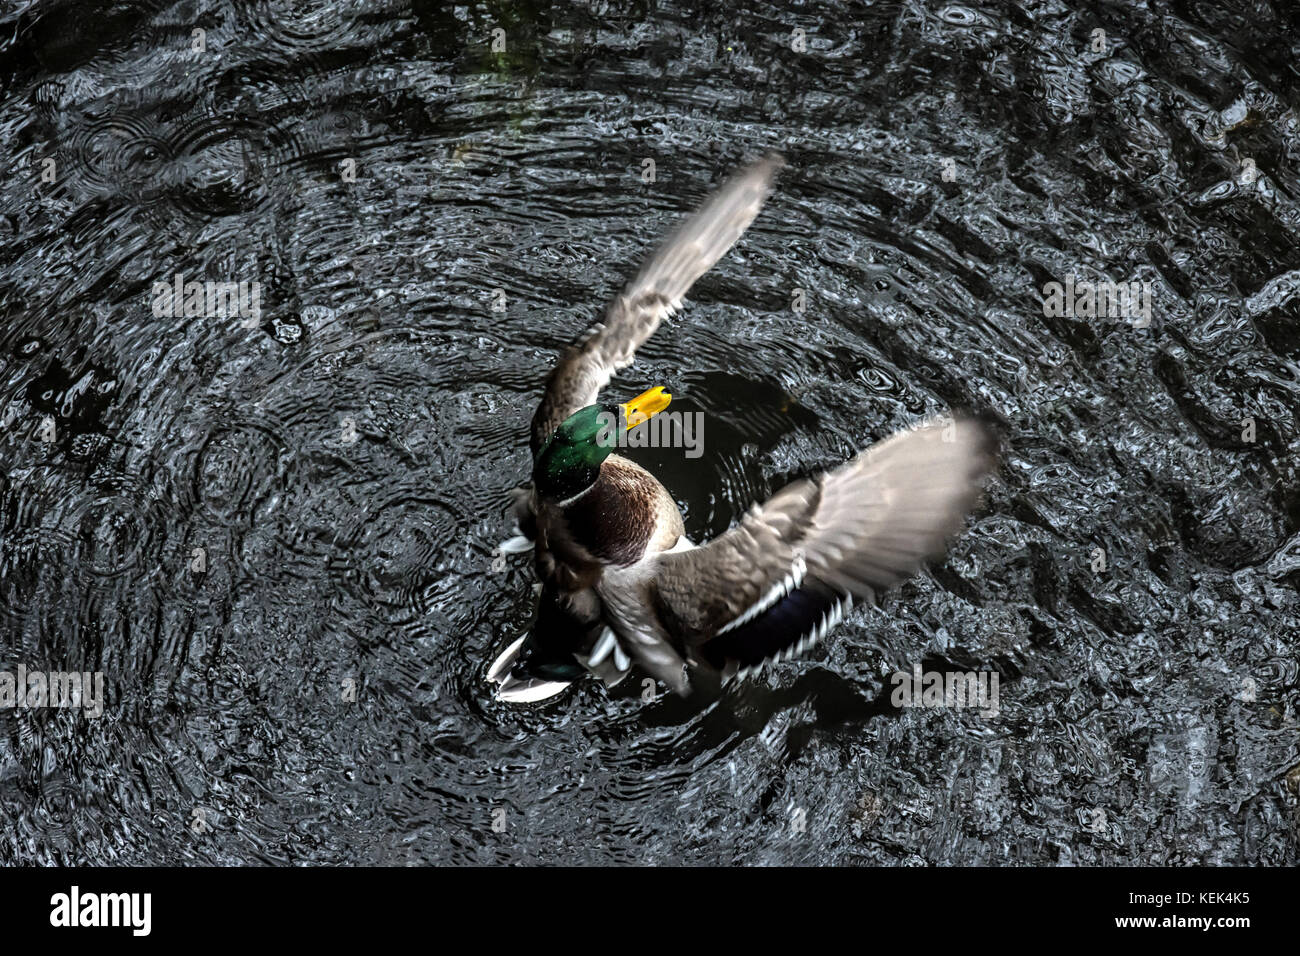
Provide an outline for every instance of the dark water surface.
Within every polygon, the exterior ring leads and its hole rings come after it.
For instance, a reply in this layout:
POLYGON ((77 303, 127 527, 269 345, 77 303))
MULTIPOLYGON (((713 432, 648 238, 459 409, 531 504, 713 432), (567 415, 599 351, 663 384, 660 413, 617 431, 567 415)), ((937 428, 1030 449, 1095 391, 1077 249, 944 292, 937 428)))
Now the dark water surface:
POLYGON ((1251 2, 597 3, 2 2, 0 11, 0 668, 103 671, 108 705, 98 721, 67 710, 0 710, 0 862, 199 862, 1296 863, 1300 774, 1300 325, 1300 19, 1290 3, 1251 2), (731 167, 769 147, 790 161, 768 209, 613 387, 620 399, 666 383, 684 410, 706 413, 705 456, 641 455, 679 497, 696 541, 721 532, 748 503, 924 416, 957 405, 998 418, 1008 450, 996 483, 946 561, 850 617, 826 646, 734 689, 705 710, 588 682, 552 706, 523 710, 494 703, 482 676, 496 649, 529 625, 534 578, 526 556, 493 565, 509 489, 528 474, 526 426, 555 355, 589 325, 661 234, 731 167), (997 671, 1002 712, 892 708, 890 673, 913 668, 997 671), (1153 320, 1043 315, 1042 286, 1070 275, 1152 283, 1153 320), (153 283, 183 279, 261 283, 258 316, 154 316, 153 283))

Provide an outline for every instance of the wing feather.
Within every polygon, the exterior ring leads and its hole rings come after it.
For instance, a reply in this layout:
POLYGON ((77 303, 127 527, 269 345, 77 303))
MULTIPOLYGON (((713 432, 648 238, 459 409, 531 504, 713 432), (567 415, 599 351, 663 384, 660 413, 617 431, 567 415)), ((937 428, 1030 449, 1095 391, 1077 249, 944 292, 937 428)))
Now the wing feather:
POLYGON ((542 401, 531 423, 531 448, 535 455, 551 434, 574 412, 596 402, 599 393, 616 371, 631 363, 637 348, 655 332, 662 320, 678 308, 692 284, 729 250, 754 220, 772 189, 775 173, 784 163, 777 154, 769 154, 731 177, 665 241, 611 304, 602 323, 596 326, 581 343, 568 350, 548 379, 542 401))
POLYGON ((985 426, 971 419, 937 420, 897 434, 873 446, 840 467, 810 480, 797 482, 780 491, 762 507, 752 509, 739 524, 699 549, 660 555, 654 583, 661 614, 688 643, 699 645, 728 632, 737 640, 744 625, 758 632, 752 623, 801 587, 832 595, 867 597, 913 574, 925 560, 942 555, 946 543, 979 497, 982 480, 994 466, 993 441, 985 426))

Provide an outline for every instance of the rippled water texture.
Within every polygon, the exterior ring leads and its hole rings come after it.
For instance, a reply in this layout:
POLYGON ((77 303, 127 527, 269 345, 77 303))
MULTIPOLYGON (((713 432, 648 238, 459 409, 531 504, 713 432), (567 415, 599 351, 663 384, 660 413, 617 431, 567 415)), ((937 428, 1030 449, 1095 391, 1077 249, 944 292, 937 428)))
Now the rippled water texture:
POLYGON ((1296 7, 1281 2, 728 4, 336 2, 6 2, 0 6, 0 464, 0 667, 103 671, 108 705, 97 722, 65 710, 0 710, 0 862, 148 862, 1297 863, 1300 615, 1300 250, 1300 87, 1296 7), (829 644, 699 707, 589 682, 551 707, 518 710, 494 703, 482 678, 493 653, 530 623, 533 575, 524 555, 493 564, 510 488, 527 475, 526 425, 556 353, 587 327, 661 234, 735 164, 770 147, 788 156, 778 192, 750 231, 614 386, 621 397, 667 383, 683 410, 706 413, 704 459, 659 450, 641 456, 681 499, 693 539, 718 534, 752 501, 938 409, 972 407, 998 419, 1007 451, 997 481, 945 561, 850 617, 829 644), (891 707, 890 673, 912 668, 997 671, 1001 713, 891 707), (1072 276, 1151 283, 1153 320, 1043 315, 1042 286, 1072 276), (155 316, 155 282, 259 282, 257 313, 155 316))

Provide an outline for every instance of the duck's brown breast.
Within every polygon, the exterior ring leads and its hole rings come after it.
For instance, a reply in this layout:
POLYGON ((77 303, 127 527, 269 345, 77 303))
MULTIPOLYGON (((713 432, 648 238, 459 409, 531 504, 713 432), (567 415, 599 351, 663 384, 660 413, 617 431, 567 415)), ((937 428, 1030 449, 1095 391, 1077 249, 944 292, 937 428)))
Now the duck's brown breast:
POLYGON ((674 501, 660 482, 640 465, 612 454, 602 465, 599 478, 593 487, 562 510, 569 537, 601 563, 629 566, 640 560, 649 549, 655 552, 671 547, 682 534, 681 517, 674 501))

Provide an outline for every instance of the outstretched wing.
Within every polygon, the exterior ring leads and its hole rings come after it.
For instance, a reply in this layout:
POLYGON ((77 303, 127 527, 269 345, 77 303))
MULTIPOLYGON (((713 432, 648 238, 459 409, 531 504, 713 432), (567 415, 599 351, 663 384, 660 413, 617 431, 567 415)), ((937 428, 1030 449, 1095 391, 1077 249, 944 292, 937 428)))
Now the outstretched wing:
POLYGON ((673 233, 611 304, 602 323, 596 326, 584 341, 568 350, 547 381, 544 397, 531 423, 531 446, 534 456, 557 427, 576 411, 596 402, 599 392, 616 371, 631 363, 637 348, 655 332, 663 318, 675 311, 694 282, 726 253, 753 221, 770 193, 775 173, 784 163, 777 154, 769 154, 733 176, 673 233))
POLYGON ((993 439, 985 427, 972 419, 938 420, 887 438, 833 471, 787 486, 760 508, 756 506, 737 525, 700 549, 661 555, 652 591, 660 616, 697 654, 717 667, 743 667, 799 652, 824 635, 855 596, 866 597, 913 574, 925 560, 942 555, 947 537, 956 531, 981 492, 981 480, 994 467, 993 439))

